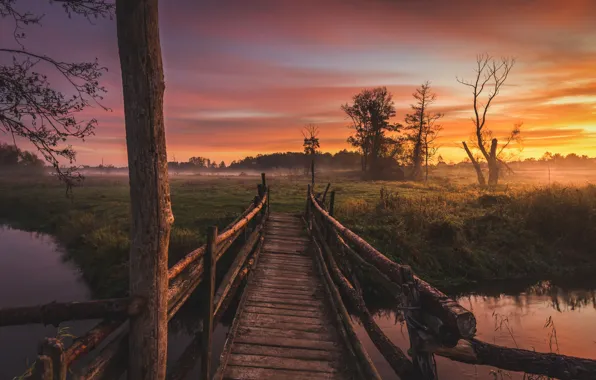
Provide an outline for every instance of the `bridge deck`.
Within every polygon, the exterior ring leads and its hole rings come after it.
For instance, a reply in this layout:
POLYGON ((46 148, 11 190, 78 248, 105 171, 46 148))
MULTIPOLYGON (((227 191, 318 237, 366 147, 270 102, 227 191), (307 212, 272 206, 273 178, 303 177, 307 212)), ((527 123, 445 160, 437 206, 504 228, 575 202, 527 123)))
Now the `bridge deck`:
POLYGON ((294 379, 299 380, 336 379, 351 379, 349 362, 346 358, 344 345, 334 325, 322 279, 307 249, 308 240, 300 219, 291 215, 271 213, 267 223, 263 248, 258 260, 257 267, 245 291, 245 299, 238 312, 229 340, 230 349, 222 363, 226 363, 223 369, 223 379, 294 379))

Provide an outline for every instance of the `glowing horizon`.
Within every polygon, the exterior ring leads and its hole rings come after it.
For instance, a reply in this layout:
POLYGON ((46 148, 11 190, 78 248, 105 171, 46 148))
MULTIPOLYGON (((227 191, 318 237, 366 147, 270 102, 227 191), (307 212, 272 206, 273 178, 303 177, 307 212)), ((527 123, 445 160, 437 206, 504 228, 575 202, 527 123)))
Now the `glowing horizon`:
MULTIPOLYGON (((545 151, 596 155, 596 78, 593 73, 596 62, 596 33, 592 25, 596 2, 588 0, 558 1, 552 0, 520 2, 512 1, 478 3, 466 0, 453 4, 437 1, 429 3, 371 1, 364 4, 336 0, 292 2, 258 0, 250 3, 235 1, 225 3, 173 0, 161 3, 160 28, 166 82, 165 111, 169 160, 185 161, 193 155, 228 162, 251 155, 301 150, 302 138, 300 128, 310 122, 320 125, 321 150, 333 152, 349 147, 346 140, 350 133, 340 107, 362 88, 387 86, 393 94, 398 114, 395 121, 402 122, 412 100, 411 94, 424 80, 430 80, 438 97, 435 109, 445 113, 439 153, 448 161, 460 162, 466 155, 458 146, 472 133, 472 108, 469 90, 456 82, 456 77, 473 78, 476 54, 486 52, 494 56, 514 56, 518 60, 505 89, 496 99, 487 121, 497 136, 505 136, 514 123, 523 122, 522 135, 525 145, 520 157, 540 157, 545 151)), ((27 46, 30 50, 49 54, 61 60, 90 60, 96 57, 110 70, 101 80, 109 92, 103 103, 114 111, 107 113, 96 107, 85 111, 84 118, 96 118, 100 121, 96 134, 84 142, 70 141, 78 152, 77 164, 96 165, 102 161, 119 166, 126 165, 126 151, 115 25, 113 21, 99 20, 93 25, 82 19, 69 19, 58 6, 24 1, 23 7, 33 8, 46 15, 41 28, 27 28, 27 46)), ((12 141, 11 136, 0 136, 0 141, 12 141)), ((16 141, 22 148, 31 149, 25 142, 16 141)))

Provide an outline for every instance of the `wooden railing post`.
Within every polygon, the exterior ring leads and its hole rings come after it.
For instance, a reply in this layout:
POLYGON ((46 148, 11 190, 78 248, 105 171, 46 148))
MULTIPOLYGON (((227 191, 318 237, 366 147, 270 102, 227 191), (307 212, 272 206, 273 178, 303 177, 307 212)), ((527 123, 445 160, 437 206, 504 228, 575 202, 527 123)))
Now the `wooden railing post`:
POLYGON ((50 358, 51 362, 52 374, 52 380, 66 380, 67 368, 65 360, 64 349, 63 343, 57 338, 46 338, 40 343, 38 354, 50 358))
POLYGON ((420 335, 417 325, 423 323, 422 313, 420 309, 420 295, 414 279, 413 273, 410 267, 405 265, 400 268, 403 284, 402 286, 404 298, 404 313, 410 341, 410 348, 409 352, 416 371, 419 373, 421 379, 426 380, 437 380, 438 378, 434 356, 432 353, 425 352, 424 348, 425 344, 420 335))
POLYGON ((54 380, 53 371, 52 359, 45 355, 39 355, 35 363, 31 374, 29 377, 25 376, 25 379, 32 380, 54 380))
POLYGON ((314 157, 311 162, 311 184, 314 191, 315 179, 315 162, 314 157))
POLYGON ((334 215, 334 208, 335 194, 335 190, 332 190, 330 194, 330 198, 329 211, 329 215, 333 217, 334 215))
POLYGON ((201 358, 201 379, 206 380, 210 379, 211 370, 212 348, 213 319, 214 305, 214 299, 216 272, 217 238, 218 231, 216 226, 212 226, 208 228, 207 237, 207 242, 204 260, 204 279, 206 287, 206 302, 203 309, 203 316, 201 358))

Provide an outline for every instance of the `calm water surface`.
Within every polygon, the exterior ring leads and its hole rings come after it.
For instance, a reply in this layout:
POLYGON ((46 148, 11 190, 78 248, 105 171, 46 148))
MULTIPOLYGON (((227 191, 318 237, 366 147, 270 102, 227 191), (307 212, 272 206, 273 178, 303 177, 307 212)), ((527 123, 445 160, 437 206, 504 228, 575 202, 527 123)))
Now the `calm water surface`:
MULTIPOLYGON (((461 304, 474 312, 477 318, 479 339, 501 345, 547 352, 551 350, 570 355, 596 359, 596 315, 595 298, 596 278, 590 282, 563 285, 546 281, 529 284, 500 283, 485 289, 476 289, 475 294, 462 292, 457 298, 461 304), (544 327, 548 318, 553 320, 556 331, 556 341, 552 336, 552 327, 544 327)), ((0 307, 9 307, 40 304, 55 301, 61 302, 87 300, 91 297, 88 287, 81 281, 79 272, 72 264, 63 260, 63 252, 50 236, 5 228, 0 228, 0 307)), ((51 326, 27 325, 14 327, 0 327, 0 380, 9 379, 22 373, 36 356, 36 346, 43 337, 56 335, 57 329, 51 326)), ((169 363, 174 362, 192 340, 199 326, 195 309, 190 307, 187 314, 181 309, 181 316, 170 323, 169 352, 169 363)), ((488 367, 466 365, 437 357, 440 379, 493 379, 488 367)), ((387 335, 404 350, 408 349, 407 331, 393 311, 380 309, 376 314, 376 320, 387 335)), ((398 379, 368 338, 366 332, 357 324, 357 332, 384 379, 398 379)), ((214 339, 214 358, 218 358, 223 346, 232 314, 216 328, 214 339)), ((98 321, 65 322, 61 327, 68 327, 69 333, 79 337, 98 321)), ((198 378, 198 365, 186 378, 198 378)), ((513 379, 522 379, 522 374, 511 374, 513 379)))
MULTIPOLYGON (((596 359, 596 303, 594 287, 590 289, 585 281, 571 285, 567 279, 562 286, 549 281, 540 281, 530 286, 521 284, 504 283, 496 284, 476 294, 464 294, 456 297, 461 305, 474 312, 477 320, 477 338, 487 342, 509 347, 515 347, 543 352, 557 352, 567 355, 596 359), (549 326, 545 326, 548 319, 554 322, 549 326)), ((475 366, 456 362, 437 356, 437 367, 440 379, 494 379, 490 373, 494 368, 483 366, 475 366)), ((405 351, 409 348, 407 330, 396 313, 389 310, 379 310, 375 317, 378 324, 394 343, 405 351)), ((397 379, 391 368, 374 346, 361 326, 357 325, 357 334, 362 340, 373 361, 384 379, 397 379)), ((523 373, 503 373, 503 379, 523 379, 523 373)), ((587 283, 596 284, 596 280, 592 280, 587 283)))

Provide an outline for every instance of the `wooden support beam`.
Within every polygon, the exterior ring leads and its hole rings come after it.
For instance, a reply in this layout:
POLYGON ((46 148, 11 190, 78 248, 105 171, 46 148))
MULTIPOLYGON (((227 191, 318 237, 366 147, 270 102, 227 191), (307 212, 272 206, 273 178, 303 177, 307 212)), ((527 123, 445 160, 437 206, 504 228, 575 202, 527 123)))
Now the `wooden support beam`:
POLYGON ((326 187, 324 191, 321 199, 321 203, 324 205, 325 204, 326 196, 331 185, 331 183, 329 182, 326 187))
POLYGON ((32 370, 30 374, 25 375, 24 379, 31 380, 53 380, 54 376, 52 364, 52 359, 45 355, 39 355, 36 360, 32 370))
POLYGON ((65 321, 76 320, 114 318, 114 319, 137 315, 140 311, 143 304, 143 300, 139 298, 119 298, 117 299, 108 299, 77 302, 59 303, 53 302, 48 304, 33 306, 0 309, 0 326, 6 326, 39 323, 46 325, 50 324, 56 326, 65 321))
POLYGON ((367 308, 362 297, 354 288, 340 271, 333 258, 332 253, 327 244, 324 240, 318 224, 314 222, 312 231, 313 237, 320 242, 321 250, 324 255, 328 265, 329 270, 335 281, 354 308, 358 317, 361 321, 371 340, 399 377, 405 380, 414 380, 414 369, 412 363, 407 357, 383 332, 374 320, 367 308))
POLYGON ((207 248, 204 261, 206 278, 206 291, 207 295, 203 307, 203 315, 202 320, 203 324, 202 333, 201 358, 201 379, 209 380, 211 373, 212 349, 214 298, 216 275, 216 262, 217 240, 217 227, 213 226, 208 229, 207 236, 207 248))
POLYGON ((423 350, 424 343, 420 338, 418 330, 422 324, 422 314, 420 311, 420 301, 418 289, 415 284, 413 274, 409 266, 401 266, 401 275, 404 281, 402 285, 403 305, 407 307, 404 312, 410 343, 410 354, 417 374, 417 378, 425 380, 438 380, 435 360, 433 354, 423 350), (414 323, 418 321, 419 326, 414 323))
MULTIPOLYGON (((249 208, 243 214, 241 218, 237 219, 236 223, 226 228, 217 238, 218 243, 221 243, 225 240, 227 240, 246 227, 249 222, 258 214, 267 202, 267 197, 265 193, 265 196, 257 202, 253 203, 254 207, 249 206, 249 208)), ((192 263, 204 256, 206 247, 205 245, 189 253, 168 270, 168 277, 170 281, 172 280, 181 273, 192 263)))
MULTIPOLYGON (((327 266, 322 255, 322 250, 314 238, 313 229, 308 229, 313 237, 312 242, 315 253, 315 262, 320 273, 323 278, 326 292, 335 311, 334 315, 336 316, 339 329, 342 336, 347 345, 350 355, 354 358, 356 367, 359 371, 362 378, 380 380, 382 380, 367 352, 364 348, 360 340, 355 333, 350 316, 344 304, 340 294, 331 277, 327 266)), ((314 229, 316 224, 312 223, 314 229)))
MULTIPOLYGON (((456 302, 440 291, 418 277, 414 276, 420 295, 420 300, 424 309, 442 320, 444 324, 460 337, 469 338, 473 337, 476 332, 476 321, 474 315, 456 302)), ((344 226, 328 214, 318 203, 311 191, 309 196, 315 211, 320 214, 325 223, 329 223, 340 235, 354 246, 356 250, 365 260, 373 265, 393 281, 398 284, 403 284, 403 280, 401 276, 400 269, 401 265, 396 263, 389 259, 352 231, 344 226)))
POLYGON ((75 339, 73 343, 65 352, 65 363, 69 366, 80 357, 94 349, 107 337, 122 325, 123 321, 105 320, 94 327, 81 337, 75 339))
POLYGON ((65 359, 64 351, 64 347, 62 341, 57 338, 45 338, 40 344, 38 352, 39 356, 46 356, 51 359, 52 375, 52 380, 66 380, 67 371, 67 367, 65 359))
POLYGON ((333 216, 334 214, 334 210, 335 194, 335 190, 332 190, 330 194, 330 198, 329 211, 328 211, 330 216, 333 216))

